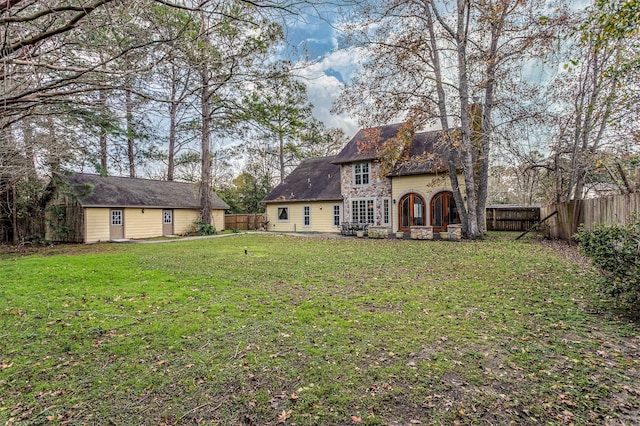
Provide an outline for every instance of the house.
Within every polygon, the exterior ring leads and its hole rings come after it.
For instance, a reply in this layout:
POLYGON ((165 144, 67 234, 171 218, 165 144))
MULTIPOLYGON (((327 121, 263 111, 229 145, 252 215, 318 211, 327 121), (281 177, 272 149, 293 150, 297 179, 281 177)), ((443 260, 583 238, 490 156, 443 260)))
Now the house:
POLYGON ((341 167, 333 163, 335 156, 304 159, 299 166, 291 172, 283 182, 271 191, 263 201, 267 206, 266 212, 268 221, 267 230, 290 232, 337 232, 343 219, 343 198, 340 185, 341 179, 340 175, 341 167))
MULTIPOLYGON (((194 229, 194 224, 200 217, 200 203, 199 188, 197 184, 180 182, 121 177, 107 177, 91 174, 77 173, 63 177, 52 187, 52 196, 46 207, 47 228, 46 239, 54 241, 77 242, 89 243, 122 239, 151 238, 165 235, 184 234, 194 229)), ((211 224, 220 231, 224 226, 224 212, 229 206, 211 191, 211 224)))
MULTIPOLYGON (((411 134, 396 162, 390 170, 386 171, 379 159, 384 155, 395 155, 386 142, 405 134, 401 123, 369 129, 361 129, 337 156, 307 159, 265 198, 268 230, 286 232, 339 232, 341 222, 363 223, 387 228, 389 232, 400 230, 409 232, 411 227, 432 226, 434 232, 446 231, 449 225, 460 223, 451 187, 446 160, 448 153, 440 142, 441 132, 420 132, 411 134)), ((459 167, 458 168, 460 185, 465 184, 459 167)))

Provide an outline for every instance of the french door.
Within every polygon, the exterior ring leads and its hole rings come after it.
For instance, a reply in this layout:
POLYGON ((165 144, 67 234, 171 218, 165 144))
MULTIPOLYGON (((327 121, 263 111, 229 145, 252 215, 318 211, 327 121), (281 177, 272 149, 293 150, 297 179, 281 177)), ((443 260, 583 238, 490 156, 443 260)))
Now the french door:
POLYGON ((426 223, 426 204, 424 200, 420 195, 414 193, 410 193, 403 196, 400 200, 398 207, 399 229, 405 232, 409 232, 411 226, 424 226, 426 223))
POLYGON ((456 224, 460 223, 460 219, 454 198, 452 192, 446 191, 437 194, 433 197, 430 204, 431 220, 434 232, 446 231, 449 224, 456 224))

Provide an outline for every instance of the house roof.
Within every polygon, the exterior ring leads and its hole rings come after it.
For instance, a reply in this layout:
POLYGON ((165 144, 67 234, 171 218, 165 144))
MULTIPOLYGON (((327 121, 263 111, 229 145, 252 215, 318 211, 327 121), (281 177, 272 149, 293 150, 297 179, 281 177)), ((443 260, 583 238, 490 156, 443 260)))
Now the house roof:
MULTIPOLYGON (((397 164, 390 173, 390 176, 401 176, 421 174, 426 174, 445 173, 448 171, 447 158, 449 150, 441 141, 442 133, 439 131, 429 131, 416 133, 409 148, 408 160, 397 164)), ((461 164, 457 155, 456 160, 459 169, 461 164)))
POLYGON ((397 123, 378 127, 364 129, 360 129, 356 135, 352 138, 336 157, 333 161, 336 164, 342 164, 346 163, 373 160, 378 159, 378 150, 384 141, 394 137, 397 133, 402 123, 397 123))
MULTIPOLYGON (((410 144, 406 149, 410 150, 407 155, 403 155, 409 160, 397 164, 392 170, 389 176, 399 176, 447 172, 447 147, 438 143, 441 138, 441 131, 416 132, 410 144)), ((342 164, 363 161, 377 160, 379 156, 379 151, 384 142, 396 136, 403 123, 398 123, 378 127, 360 130, 350 141, 336 157, 334 164, 342 164)))
POLYGON ((330 200, 342 200, 340 181, 341 182, 339 165, 334 164, 335 156, 327 157, 311 158, 303 160, 297 168, 280 184, 273 189, 263 200, 264 203, 270 203, 288 201, 307 201, 330 200))
MULTIPOLYGON (((195 209, 200 208, 199 188, 197 184, 182 182, 153 180, 137 178, 119 177, 105 177, 93 174, 76 173, 62 178, 64 182, 70 185, 80 204, 86 207, 127 207, 186 208, 195 209)), ((212 191, 211 196, 212 209, 226 209, 230 207, 212 191)))

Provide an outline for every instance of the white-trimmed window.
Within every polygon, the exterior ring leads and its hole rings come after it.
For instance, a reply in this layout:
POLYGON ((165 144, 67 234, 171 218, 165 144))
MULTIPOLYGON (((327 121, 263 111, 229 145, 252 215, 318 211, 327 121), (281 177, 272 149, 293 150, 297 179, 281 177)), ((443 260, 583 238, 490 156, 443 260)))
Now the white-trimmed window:
POLYGON ((387 198, 383 198, 385 199, 382 199, 382 225, 389 225, 391 222, 391 199, 387 198))
POLYGON ((368 185, 370 181, 370 170, 369 163, 359 163, 354 165, 354 185, 358 186, 361 185, 368 185))
POLYGON ((339 205, 333 205, 333 226, 338 227, 340 226, 341 222, 341 216, 342 218, 341 211, 341 205, 337 204, 339 205))
POLYGON ((116 226, 123 225, 123 211, 121 210, 112 210, 111 213, 111 224, 112 226, 116 226))
POLYGON ((357 199, 352 201, 351 205, 352 207, 352 222, 357 223, 365 223, 374 224, 375 210, 375 204, 374 199, 357 199))
POLYGON ((307 227, 311 225, 311 206, 307 205, 306 205, 304 206, 303 207, 303 225, 307 227))
POLYGON ((290 214, 289 208, 288 206, 285 206, 281 207, 277 207, 277 221, 280 222, 289 222, 290 214))

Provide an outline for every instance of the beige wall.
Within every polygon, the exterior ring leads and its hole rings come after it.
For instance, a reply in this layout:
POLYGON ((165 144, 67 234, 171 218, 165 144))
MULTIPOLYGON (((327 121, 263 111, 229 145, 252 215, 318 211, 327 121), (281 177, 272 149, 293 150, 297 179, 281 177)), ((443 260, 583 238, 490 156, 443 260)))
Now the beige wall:
POLYGON ((278 232, 319 232, 338 233, 340 228, 333 226, 333 205, 339 205, 342 213, 343 206, 341 201, 327 201, 325 202, 310 202, 306 203, 302 202, 268 204, 266 211, 268 223, 267 230, 278 232), (277 220, 277 207, 289 207, 290 218, 288 222, 282 222, 277 220), (303 216, 303 206, 310 205, 310 226, 305 226, 303 216))
MULTIPOLYGON (((392 181, 392 199, 397 201, 393 205, 393 229, 398 229, 398 209, 397 202, 403 195, 411 192, 419 194, 423 196, 427 205, 427 223, 431 223, 430 212, 429 206, 432 198, 438 193, 442 191, 452 191, 449 177, 447 173, 436 175, 422 175, 394 177, 392 181)), ((465 195, 464 179, 463 175, 459 173, 458 177, 462 194, 465 195)))
POLYGON ((211 223, 215 228, 218 231, 223 231, 224 229, 225 224, 224 215, 224 210, 212 210, 211 213, 211 223))
MULTIPOLYGON (((84 243, 92 243, 100 241, 108 241, 110 238, 110 208, 84 208, 85 220, 85 234, 84 243)), ((124 219, 126 225, 126 216, 124 219)))
POLYGON ((162 209, 138 208, 126 208, 124 211, 124 237, 128 239, 135 239, 157 237, 163 235, 162 228, 162 209))
MULTIPOLYGON (((124 219, 124 238, 135 239, 159 237, 163 235, 163 209, 155 208, 145 208, 142 214, 142 208, 123 208, 124 219)), ((85 243, 91 243, 110 240, 110 208, 85 208, 85 243)), ((193 223, 199 219, 199 210, 191 209, 173 209, 174 233, 178 235, 185 234, 193 230, 193 223)), ((224 230, 224 210, 212 210, 212 223, 218 232, 224 230)))
MULTIPOLYGON (((200 210, 190 209, 173 209, 174 230, 174 234, 181 235, 194 231, 194 223, 200 219, 200 210)), ((224 231, 224 210, 211 210, 211 223, 217 231, 224 231)))
POLYGON ((185 209, 174 209, 173 213, 174 227, 174 234, 178 235, 182 235, 187 233, 193 231, 193 223, 199 219, 200 214, 199 210, 185 209))

